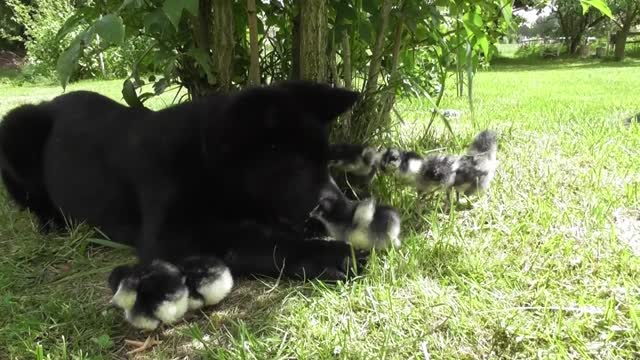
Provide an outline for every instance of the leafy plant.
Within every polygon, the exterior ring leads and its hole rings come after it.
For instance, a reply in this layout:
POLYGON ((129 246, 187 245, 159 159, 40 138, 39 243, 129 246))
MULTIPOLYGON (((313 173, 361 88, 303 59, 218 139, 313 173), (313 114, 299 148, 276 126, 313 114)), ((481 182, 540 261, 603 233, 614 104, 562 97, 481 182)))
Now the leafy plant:
POLYGON ((458 95, 472 97, 473 75, 481 64, 487 63, 497 50, 494 45, 511 27, 511 0, 491 0, 477 3, 443 0, 430 3, 417 0, 389 0, 374 2, 364 0, 301 2, 286 0, 235 2, 228 0, 148 0, 109 1, 81 6, 67 20, 58 33, 59 40, 73 34, 72 39, 58 60, 57 68, 61 85, 66 86, 82 59, 95 58, 96 52, 115 47, 121 48, 135 39, 145 38, 149 47, 137 54, 123 87, 123 97, 130 106, 144 106, 145 101, 175 87, 187 90, 187 98, 205 95, 213 91, 244 87, 249 84, 249 68, 253 69, 253 83, 268 83, 289 78, 307 78, 361 90, 364 96, 352 113, 344 117, 334 130, 334 138, 355 141, 370 141, 381 137, 393 124, 391 114, 397 94, 410 94, 428 98, 437 107, 453 73, 458 95), (153 91, 149 91, 142 74, 149 70, 156 74, 151 81, 153 91), (94 47, 99 36, 100 46, 94 47))

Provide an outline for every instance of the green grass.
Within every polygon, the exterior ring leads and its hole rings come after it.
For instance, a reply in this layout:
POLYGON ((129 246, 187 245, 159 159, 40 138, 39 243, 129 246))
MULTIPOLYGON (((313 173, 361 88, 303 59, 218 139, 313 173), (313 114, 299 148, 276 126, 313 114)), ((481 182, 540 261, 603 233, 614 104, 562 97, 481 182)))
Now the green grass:
MULTIPOLYGON (((392 186, 390 179, 379 179, 375 193, 402 210, 404 222, 404 248, 374 258, 361 278, 345 284, 299 283, 270 280, 242 282, 220 306, 190 315, 187 320, 158 334, 163 343, 141 357, 150 359, 197 358, 222 359, 425 359, 425 351, 434 359, 566 359, 628 359, 640 357, 640 252, 634 253, 628 241, 639 241, 628 224, 638 224, 640 169, 640 126, 622 127, 620 119, 640 110, 637 85, 640 81, 640 63, 631 61, 621 66, 584 62, 543 65, 502 64, 476 76, 475 118, 471 117, 465 100, 446 96, 443 107, 465 110, 463 118, 451 122, 459 141, 454 141, 439 123, 425 140, 417 140, 428 117, 426 101, 404 99, 398 107, 405 121, 398 129, 395 140, 423 151, 439 147, 458 153, 481 128, 490 127, 500 132, 499 169, 490 194, 474 200, 473 210, 442 213, 436 200, 418 200, 413 190, 392 186)), ((37 235, 30 217, 13 209, 3 194, 0 203, 0 353, 9 358, 125 358, 124 338, 145 338, 125 324, 120 313, 106 306, 109 296, 104 279, 113 266, 134 259, 128 251, 91 245, 86 231, 79 231, 66 238, 37 235)), ((61 92, 57 87, 0 87, 0 114, 22 102, 46 99, 61 92)), ((84 82, 72 88, 93 89, 119 99, 120 82, 84 82)))

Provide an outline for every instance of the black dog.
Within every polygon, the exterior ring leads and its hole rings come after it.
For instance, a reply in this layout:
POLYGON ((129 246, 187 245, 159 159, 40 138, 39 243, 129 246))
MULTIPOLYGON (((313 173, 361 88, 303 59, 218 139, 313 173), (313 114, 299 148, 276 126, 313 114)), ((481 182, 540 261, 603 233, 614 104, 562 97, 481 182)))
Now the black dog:
POLYGON ((129 108, 98 94, 87 92, 73 92, 38 105, 26 105, 9 112, 0 126, 0 170, 9 193, 18 204, 32 211, 44 225, 55 228, 64 226, 64 219, 83 221, 99 228, 114 241, 134 245, 142 261, 147 263, 156 258, 172 261, 192 255, 214 254, 226 260, 234 275, 253 274, 342 279, 348 271, 350 252, 348 244, 303 239, 304 220, 317 203, 320 191, 328 178, 328 128, 338 115, 349 109, 358 98, 357 93, 306 82, 286 82, 279 85, 246 90, 233 95, 218 95, 155 112, 129 108))

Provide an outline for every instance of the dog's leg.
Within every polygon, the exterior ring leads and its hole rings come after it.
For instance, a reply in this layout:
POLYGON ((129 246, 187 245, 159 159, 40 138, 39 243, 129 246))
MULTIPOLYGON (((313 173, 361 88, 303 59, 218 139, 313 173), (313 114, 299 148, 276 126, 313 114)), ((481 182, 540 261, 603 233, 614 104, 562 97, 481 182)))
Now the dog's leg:
POLYGON ((169 207, 173 198, 173 189, 168 182, 159 181, 154 184, 142 188, 140 196, 141 222, 141 230, 136 247, 139 259, 143 262, 150 262, 155 258, 164 256, 164 249, 160 248, 163 244, 159 244, 159 238, 167 220, 167 215, 169 207))
MULTIPOLYGON (((353 273, 351 251, 351 247, 347 243, 318 240, 304 240, 300 234, 266 225, 251 222, 238 224, 228 223, 216 225, 217 233, 227 238, 230 244, 225 250, 224 259, 235 276, 245 276, 260 275, 274 277, 281 276, 304 279, 343 280, 353 273)), ((366 259, 366 254, 358 253, 357 259, 362 267, 366 259)))

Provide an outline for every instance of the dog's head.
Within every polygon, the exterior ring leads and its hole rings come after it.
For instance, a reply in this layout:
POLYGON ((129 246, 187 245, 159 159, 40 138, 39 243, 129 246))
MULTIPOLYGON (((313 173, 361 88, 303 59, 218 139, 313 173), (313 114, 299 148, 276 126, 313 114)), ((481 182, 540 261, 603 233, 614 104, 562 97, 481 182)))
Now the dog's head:
POLYGON ((302 220, 316 204, 320 192, 328 177, 328 142, 330 126, 338 116, 348 110, 358 99, 358 93, 321 84, 297 81, 282 83, 274 86, 250 89, 233 96, 226 110, 227 129, 223 132, 228 138, 221 138, 233 169, 241 194, 263 211, 295 221, 302 220))

